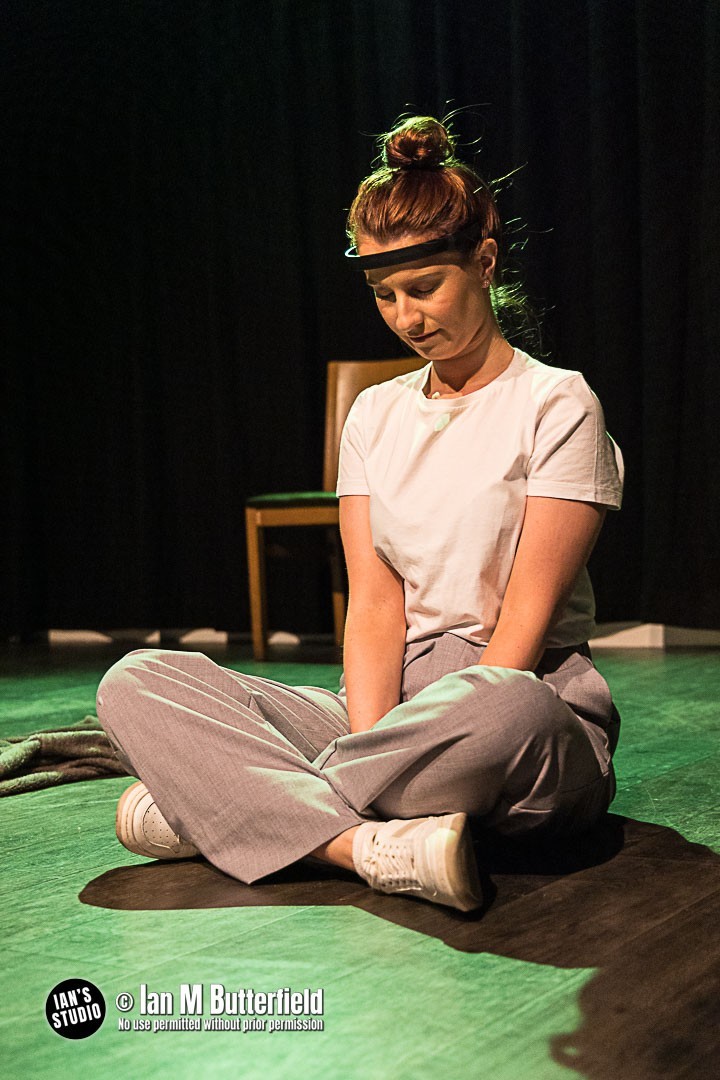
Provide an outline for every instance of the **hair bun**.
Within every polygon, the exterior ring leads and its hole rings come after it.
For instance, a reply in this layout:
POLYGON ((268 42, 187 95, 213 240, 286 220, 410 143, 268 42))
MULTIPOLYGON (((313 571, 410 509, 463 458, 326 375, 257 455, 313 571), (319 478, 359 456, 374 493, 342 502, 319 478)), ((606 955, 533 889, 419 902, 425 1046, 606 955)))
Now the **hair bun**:
POLYGON ((393 169, 435 169, 454 160, 454 143, 444 125, 432 117, 412 117, 400 124, 382 138, 382 158, 387 167, 393 169))

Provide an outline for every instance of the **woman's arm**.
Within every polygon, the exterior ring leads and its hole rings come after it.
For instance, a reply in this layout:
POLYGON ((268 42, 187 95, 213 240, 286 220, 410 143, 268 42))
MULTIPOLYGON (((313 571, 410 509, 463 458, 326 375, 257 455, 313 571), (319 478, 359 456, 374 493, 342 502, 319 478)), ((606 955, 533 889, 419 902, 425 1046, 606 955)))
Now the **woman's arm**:
POLYGON ((521 534, 496 628, 480 660, 481 664, 533 671, 541 658, 547 633, 554 624, 571 594, 579 573, 586 564, 595 544, 607 510, 599 504, 528 495, 521 534))
POLYGON ((355 732, 369 729, 400 701, 401 676, 406 634, 403 582, 399 575, 378 557, 373 547, 370 525, 369 496, 353 495, 340 497, 340 526, 349 579, 349 599, 344 641, 344 666, 348 708, 351 731, 355 732))

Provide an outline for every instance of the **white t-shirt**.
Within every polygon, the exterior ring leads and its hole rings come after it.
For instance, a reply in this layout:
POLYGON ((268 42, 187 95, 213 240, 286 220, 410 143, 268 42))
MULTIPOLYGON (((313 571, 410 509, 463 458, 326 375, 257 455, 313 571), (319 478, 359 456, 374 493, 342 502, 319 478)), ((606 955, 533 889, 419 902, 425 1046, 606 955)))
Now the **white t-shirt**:
MULTIPOLYGON (((523 523, 526 496, 544 496, 597 503, 619 510, 624 474, 622 453, 606 431, 602 407, 580 372, 550 367, 516 349, 509 367, 489 384, 466 396, 432 400, 422 393, 432 365, 362 391, 353 405, 342 434, 337 495, 369 495, 372 537, 376 553, 403 578, 408 643, 446 631, 475 642, 489 642, 498 618, 523 523)), ((572 645, 589 639, 594 629, 594 597, 587 569, 582 570, 565 609, 545 640, 546 647, 572 645)))

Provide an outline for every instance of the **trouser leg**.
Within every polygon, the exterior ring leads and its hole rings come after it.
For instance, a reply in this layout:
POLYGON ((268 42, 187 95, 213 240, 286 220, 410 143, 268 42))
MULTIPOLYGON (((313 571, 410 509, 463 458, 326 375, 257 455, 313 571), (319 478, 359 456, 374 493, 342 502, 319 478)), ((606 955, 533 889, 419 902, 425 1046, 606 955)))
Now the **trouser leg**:
POLYGON ((475 665, 439 678, 394 709, 370 731, 349 735, 345 710, 337 696, 323 690, 287 687, 227 671, 200 654, 142 651, 127 657, 106 674, 98 694, 98 716, 134 771, 147 784, 174 830, 193 842, 218 867, 248 883, 299 858, 367 817, 415 817, 463 810, 504 833, 527 832, 543 825, 570 832, 589 826, 606 808, 612 793, 612 770, 605 736, 601 729, 576 715, 552 687, 530 673, 475 665))
POLYGON ((476 665, 443 676, 391 711, 366 734, 342 736, 322 753, 316 762, 346 801, 359 810, 370 810, 379 817, 408 817, 464 811, 505 834, 531 831, 541 827, 569 833, 587 828, 605 811, 615 789, 606 734, 596 725, 582 719, 559 697, 554 687, 527 672, 476 665))
POLYGON ((336 695, 322 689, 285 687, 267 680, 245 677, 219 667, 202 654, 143 649, 125 657, 106 674, 98 689, 98 717, 132 772, 145 782, 172 828, 192 843, 217 867, 248 883, 298 859, 365 818, 350 807, 311 761, 332 739, 348 730, 346 711, 336 695))

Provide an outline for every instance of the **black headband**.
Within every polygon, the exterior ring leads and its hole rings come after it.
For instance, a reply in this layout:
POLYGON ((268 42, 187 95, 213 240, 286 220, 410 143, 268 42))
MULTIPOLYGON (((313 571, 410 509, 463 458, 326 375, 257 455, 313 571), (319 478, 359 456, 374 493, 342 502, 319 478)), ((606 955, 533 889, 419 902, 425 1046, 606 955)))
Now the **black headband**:
POLYGON ((436 239, 405 247, 363 256, 358 256, 356 247, 352 247, 345 251, 345 257, 351 260, 350 265, 351 270, 364 271, 417 260, 446 251, 470 250, 482 236, 482 229, 478 222, 460 231, 436 239))

